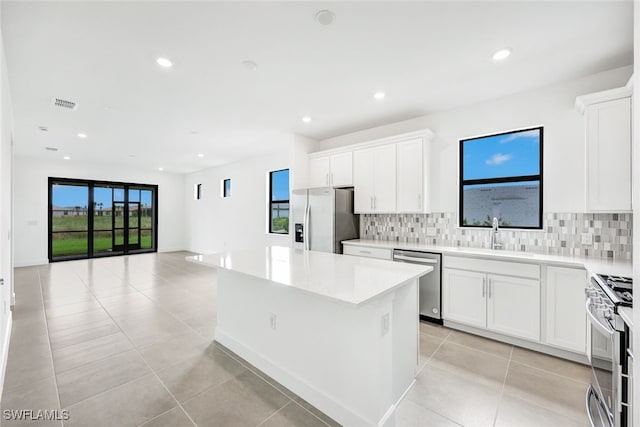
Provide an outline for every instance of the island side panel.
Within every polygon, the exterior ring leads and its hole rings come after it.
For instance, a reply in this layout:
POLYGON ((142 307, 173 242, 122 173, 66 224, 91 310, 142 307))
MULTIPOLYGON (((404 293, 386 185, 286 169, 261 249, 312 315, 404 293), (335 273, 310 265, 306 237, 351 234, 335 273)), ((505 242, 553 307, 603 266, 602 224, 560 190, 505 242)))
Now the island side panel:
POLYGON ((412 383, 417 365, 417 280, 412 281, 390 293, 358 307, 309 294, 261 279, 220 269, 218 273, 218 313, 216 340, 223 344, 342 424, 349 425, 394 425, 393 411, 398 399, 412 383), (389 313, 388 331, 383 334, 383 317, 389 313), (405 309, 407 313, 395 313, 405 309))

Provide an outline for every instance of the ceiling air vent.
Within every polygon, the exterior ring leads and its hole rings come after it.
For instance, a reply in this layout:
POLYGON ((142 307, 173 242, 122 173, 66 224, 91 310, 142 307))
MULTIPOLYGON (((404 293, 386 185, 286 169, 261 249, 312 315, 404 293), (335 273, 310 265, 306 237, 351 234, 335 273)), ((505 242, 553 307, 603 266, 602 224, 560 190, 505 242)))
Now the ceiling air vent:
POLYGON ((76 110, 77 108, 77 103, 59 98, 53 98, 52 100, 52 104, 53 106, 71 110, 76 110))

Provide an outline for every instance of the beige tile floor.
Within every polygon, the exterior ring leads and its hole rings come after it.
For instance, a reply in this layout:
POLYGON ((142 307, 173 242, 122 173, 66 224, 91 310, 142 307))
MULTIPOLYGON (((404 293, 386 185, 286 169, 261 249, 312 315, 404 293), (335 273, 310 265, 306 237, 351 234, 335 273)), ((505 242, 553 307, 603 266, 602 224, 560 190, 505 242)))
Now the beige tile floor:
MULTIPOLYGON (((29 425, 46 426, 242 426, 333 426, 334 421, 224 348, 212 342, 216 320, 216 271, 185 262, 186 251, 66 262, 15 270, 16 308, 1 409, 68 409, 68 421, 34 421, 29 425)), ((423 323, 420 330, 421 363, 417 381, 397 411, 397 426, 585 426, 587 422, 582 404, 590 372, 586 367, 490 340, 423 323)), ((2 425, 15 426, 23 423, 3 420, 2 425)))

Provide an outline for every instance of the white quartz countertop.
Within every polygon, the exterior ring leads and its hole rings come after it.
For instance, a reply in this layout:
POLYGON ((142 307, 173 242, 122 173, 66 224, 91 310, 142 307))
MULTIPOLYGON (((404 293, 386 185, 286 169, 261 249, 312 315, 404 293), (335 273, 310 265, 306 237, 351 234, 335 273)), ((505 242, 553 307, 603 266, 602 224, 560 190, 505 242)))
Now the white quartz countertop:
POLYGON ((268 246, 247 250, 186 257, 189 261, 254 277, 341 302, 357 305, 365 303, 432 271, 432 267, 374 259, 348 256, 314 251, 307 251, 279 246, 268 246))
POLYGON ((584 268, 591 274, 607 274, 631 277, 633 273, 631 260, 617 260, 601 258, 576 257, 542 254, 527 252, 506 251, 464 247, 453 247, 423 244, 416 244, 386 241, 356 239, 341 242, 344 244, 368 247, 411 250, 442 253, 442 254, 495 259, 500 260, 542 264, 547 264, 578 268, 584 268))

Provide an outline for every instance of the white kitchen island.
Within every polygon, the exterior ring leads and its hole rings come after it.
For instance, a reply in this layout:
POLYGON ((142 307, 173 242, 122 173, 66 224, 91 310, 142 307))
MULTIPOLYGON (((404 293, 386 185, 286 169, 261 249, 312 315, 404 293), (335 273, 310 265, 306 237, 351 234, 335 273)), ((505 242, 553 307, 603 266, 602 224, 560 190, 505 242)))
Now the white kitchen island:
POLYGON ((273 246, 267 246, 252 250, 188 257, 190 261, 217 268, 217 315, 216 340, 345 426, 394 426, 396 406, 413 383, 418 363, 418 278, 431 271, 431 267, 273 246))

